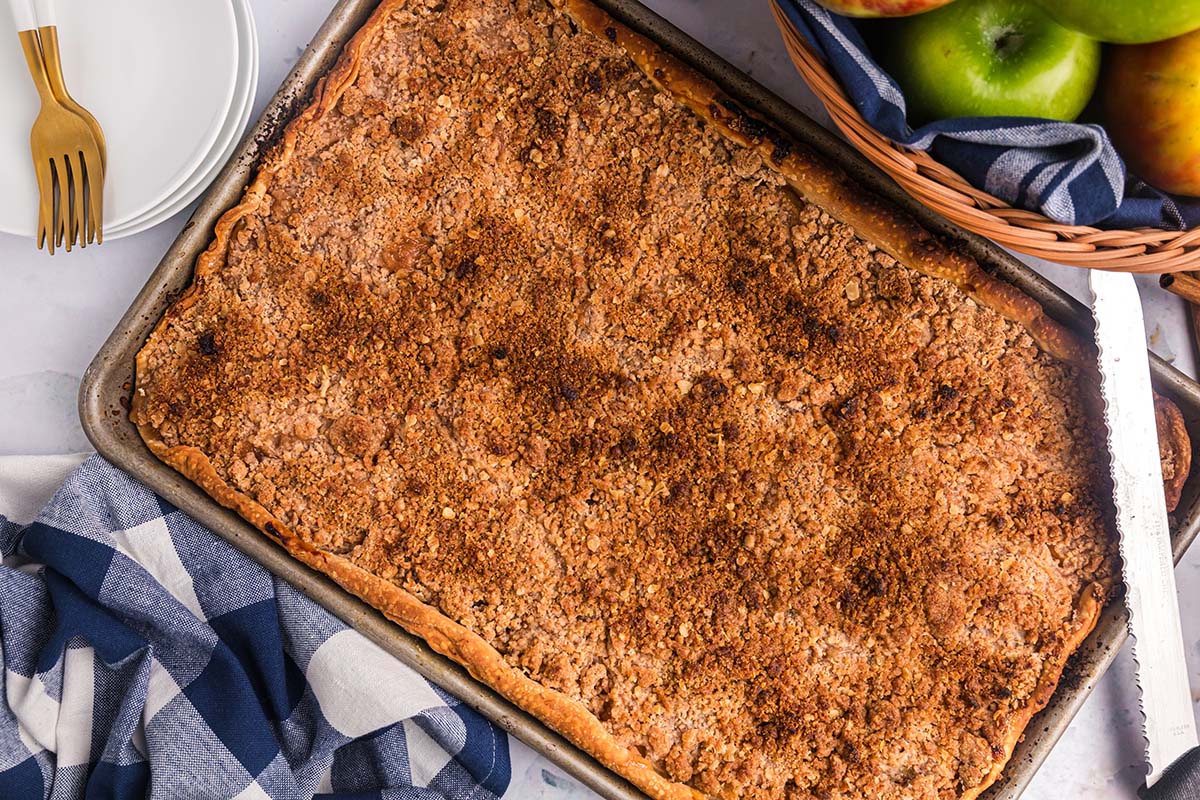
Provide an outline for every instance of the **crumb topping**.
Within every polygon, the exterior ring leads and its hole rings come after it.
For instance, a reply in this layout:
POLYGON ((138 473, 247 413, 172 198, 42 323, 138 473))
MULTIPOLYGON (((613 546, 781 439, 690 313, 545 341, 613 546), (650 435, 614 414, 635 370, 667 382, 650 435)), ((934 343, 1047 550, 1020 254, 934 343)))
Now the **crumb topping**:
POLYGON ((294 156, 274 179, 261 209, 239 222, 221 268, 201 276, 191 302, 173 308, 146 350, 138 415, 168 444, 201 447, 221 476, 319 548, 348 557, 482 636, 516 669, 582 703, 623 744, 646 756, 664 775, 716 796, 796 800, 952 798, 979 785, 1002 752, 1007 720, 1028 705, 1046 664, 1061 658, 1081 592, 1115 573, 1085 379, 1038 349, 1025 331, 945 282, 910 271, 792 192, 757 154, 734 145, 652 86, 610 36, 592 36, 542 0, 425 0, 396 9, 376 33, 353 82, 330 113, 300 131, 294 156))

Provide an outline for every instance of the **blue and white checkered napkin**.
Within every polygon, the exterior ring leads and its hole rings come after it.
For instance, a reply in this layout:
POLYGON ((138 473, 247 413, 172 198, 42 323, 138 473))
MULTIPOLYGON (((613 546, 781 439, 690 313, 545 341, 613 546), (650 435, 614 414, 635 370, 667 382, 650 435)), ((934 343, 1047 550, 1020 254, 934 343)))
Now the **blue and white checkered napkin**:
POLYGON ((510 782, 509 744, 506 735, 195 522, 95 455, 74 472, 31 526, 22 527, 0 517, 0 795, 2 800, 184 798, 394 800, 489 799, 501 796, 510 782))
POLYGON ((1074 124, 1026 118, 960 118, 936 122, 915 130, 907 123, 905 100, 897 85, 872 58, 853 22, 806 0, 778 0, 787 17, 823 56, 863 117, 877 130, 897 143, 928 152, 979 188, 1015 206, 1038 211, 1062 223, 1115 228, 1151 227, 1167 229, 1185 229, 1200 224, 1200 201, 1171 197, 1126 174, 1125 166, 1102 127, 1092 124, 1074 124))

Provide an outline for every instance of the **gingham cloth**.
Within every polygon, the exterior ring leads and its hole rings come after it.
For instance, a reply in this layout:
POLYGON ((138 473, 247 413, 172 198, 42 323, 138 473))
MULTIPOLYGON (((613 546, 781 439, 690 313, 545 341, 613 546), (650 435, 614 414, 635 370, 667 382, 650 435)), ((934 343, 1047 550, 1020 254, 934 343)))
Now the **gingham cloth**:
POLYGON ((827 61, 864 119, 889 139, 929 153, 975 185, 1015 206, 1036 210, 1063 223, 1115 228, 1146 227, 1184 229, 1200 224, 1200 201, 1168 196, 1131 177, 1102 127, 1092 124, 1075 124, 1015 117, 959 118, 936 122, 914 130, 907 122, 905 100, 898 86, 873 59, 852 20, 833 14, 810 0, 777 0, 786 16, 827 61))
POLYGON ((32 524, 22 527, 0 516, 0 796, 3 800, 177 798, 393 800, 490 799, 503 795, 510 780, 509 741, 503 732, 403 665, 280 580, 95 455, 74 472, 32 524))

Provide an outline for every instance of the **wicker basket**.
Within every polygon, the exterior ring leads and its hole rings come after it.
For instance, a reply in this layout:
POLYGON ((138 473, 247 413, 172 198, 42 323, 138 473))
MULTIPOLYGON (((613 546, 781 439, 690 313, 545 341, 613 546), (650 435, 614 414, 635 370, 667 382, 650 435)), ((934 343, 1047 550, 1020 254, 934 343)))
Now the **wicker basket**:
POLYGON ((1144 273, 1161 273, 1200 269, 1200 227, 1184 232, 1146 228, 1131 230, 1103 230, 1092 227, 1060 224, 1038 213, 1014 207, 976 188, 925 152, 910 150, 881 135, 863 119, 824 63, 773 0, 773 10, 791 58, 815 94, 821 99, 837 126, 857 149, 900 184, 909 194, 961 226, 1019 252, 1058 263, 1087 268, 1144 273))

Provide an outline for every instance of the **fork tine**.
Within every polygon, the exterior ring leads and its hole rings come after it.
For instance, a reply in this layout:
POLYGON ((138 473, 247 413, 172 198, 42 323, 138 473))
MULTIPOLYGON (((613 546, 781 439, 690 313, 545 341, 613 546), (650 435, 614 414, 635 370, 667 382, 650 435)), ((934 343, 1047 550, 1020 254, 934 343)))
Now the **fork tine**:
POLYGON ((35 160, 34 164, 39 194, 39 205, 37 243, 38 249, 44 249, 48 238, 50 255, 54 253, 54 240, 52 235, 48 236, 53 218, 54 196, 53 176, 50 163, 46 160, 35 160))
POLYGON ((66 251, 70 252, 74 242, 74 217, 75 211, 74 207, 73 174, 70 156, 63 154, 61 162, 63 166, 63 177, 60 182, 60 207, 63 217, 62 222, 65 232, 66 251))
POLYGON ((79 156, 80 170, 82 182, 82 206, 79 217, 80 225, 80 246, 84 247, 94 241, 94 234, 93 221, 91 217, 90 177, 86 155, 82 151, 79 156))
POLYGON ((97 221, 95 207, 95 186, 93 182, 96 178, 91 168, 91 164, 86 153, 81 153, 80 161, 84 184, 84 192, 85 212, 84 216, 85 228, 82 236, 85 243, 90 244, 95 241, 97 221))
POLYGON ((71 219, 71 239, 77 243, 82 248, 86 247, 85 213, 86 209, 85 200, 86 176, 84 167, 82 151, 77 151, 73 162, 68 155, 68 169, 71 176, 72 188, 71 219))
POLYGON ((69 193, 65 166, 60 159, 56 159, 52 161, 54 167, 55 181, 55 199, 54 230, 57 247, 66 247, 69 252, 65 236, 65 228, 67 216, 67 206, 69 202, 69 193))
POLYGON ((67 155, 68 168, 71 179, 72 196, 71 211, 71 218, 69 222, 69 234, 73 242, 82 247, 86 236, 84 227, 85 219, 85 206, 84 197, 86 184, 81 162, 81 154, 77 151, 67 155))
POLYGON ((63 182, 65 177, 62 165, 55 160, 51 159, 51 167, 53 176, 54 198, 52 232, 55 246, 62 247, 65 239, 63 205, 67 198, 63 182))
POLYGON ((59 159, 55 161, 57 169, 57 192, 58 202, 57 206, 56 223, 59 247, 65 247, 67 252, 71 252, 72 244, 68 237, 70 216, 70 179, 68 167, 63 160, 59 159))
POLYGON ((105 173, 105 163, 98 150, 93 158, 88 159, 88 186, 90 198, 89 213, 89 236, 93 235, 97 244, 101 244, 103 240, 103 208, 105 173))

